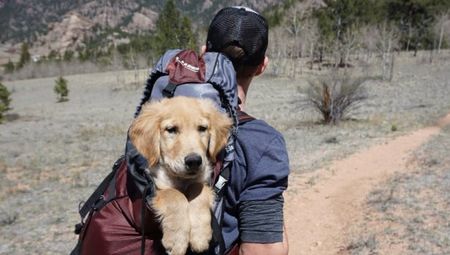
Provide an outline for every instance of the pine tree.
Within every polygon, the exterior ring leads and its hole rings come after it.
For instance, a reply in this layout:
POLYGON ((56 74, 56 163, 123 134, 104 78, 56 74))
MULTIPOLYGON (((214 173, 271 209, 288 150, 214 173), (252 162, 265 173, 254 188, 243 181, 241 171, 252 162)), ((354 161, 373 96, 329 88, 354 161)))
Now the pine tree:
POLYGON ((74 52, 70 50, 66 50, 64 53, 63 58, 63 60, 69 62, 73 59, 74 53, 74 52))
POLYGON ((182 18, 182 22, 180 28, 180 44, 186 48, 191 49, 195 49, 197 45, 196 38, 197 38, 196 34, 192 31, 192 23, 190 19, 185 16, 182 18))
POLYGON ((10 97, 10 93, 6 87, 1 82, 0 85, 0 123, 2 122, 3 118, 3 113, 10 109, 9 106, 9 105, 11 101, 10 97))
POLYGON ((17 69, 19 69, 23 67, 26 63, 30 62, 31 58, 31 56, 29 52, 29 47, 27 43, 22 43, 21 50, 20 58, 18 63, 17 65, 17 69))
POLYGON ((166 3, 161 13, 160 14, 156 24, 156 31, 154 41, 154 46, 157 54, 159 55, 163 53, 168 49, 179 48, 196 48, 196 37, 192 30, 191 20, 187 17, 182 16, 180 11, 176 7, 174 0, 170 0, 166 2, 166 3))
POLYGON ((67 88, 68 81, 61 76, 56 80, 55 81, 54 92, 56 93, 58 100, 58 102, 63 102, 68 101, 68 97, 69 91, 68 86, 67 88))
POLYGON ((14 64, 11 60, 10 58, 9 60, 5 65, 4 63, 4 67, 5 73, 10 73, 14 72, 15 68, 14 64))
POLYGON ((427 49, 432 42, 432 34, 431 30, 434 19, 433 12, 442 8, 449 7, 448 0, 447 3, 434 0, 392 0, 390 1, 386 1, 385 10, 389 19, 396 22, 400 32, 400 41, 402 49, 409 51, 410 50, 414 50, 416 55, 418 48, 427 49))

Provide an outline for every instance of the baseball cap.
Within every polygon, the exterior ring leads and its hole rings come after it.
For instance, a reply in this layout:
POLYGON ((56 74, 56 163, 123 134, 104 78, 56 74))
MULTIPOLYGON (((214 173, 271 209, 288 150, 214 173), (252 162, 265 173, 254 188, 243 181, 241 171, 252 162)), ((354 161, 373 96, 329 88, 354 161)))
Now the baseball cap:
POLYGON ((211 23, 208 30, 207 41, 207 51, 214 52, 220 52, 227 47, 231 45, 238 46, 244 50, 245 54, 239 62, 245 65, 255 66, 261 63, 264 58, 268 43, 268 27, 266 19, 257 12, 247 7, 239 6, 235 6, 231 7, 227 7, 222 9, 216 14, 211 23))

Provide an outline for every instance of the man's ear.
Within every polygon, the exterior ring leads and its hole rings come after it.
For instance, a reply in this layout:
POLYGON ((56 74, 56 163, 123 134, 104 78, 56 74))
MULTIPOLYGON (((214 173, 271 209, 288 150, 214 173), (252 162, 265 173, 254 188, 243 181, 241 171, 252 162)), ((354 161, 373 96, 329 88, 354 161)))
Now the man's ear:
POLYGON ((202 45, 200 48, 200 55, 202 55, 206 53, 206 45, 202 45))
POLYGON ((263 73, 267 67, 269 63, 269 59, 266 55, 264 59, 264 60, 260 65, 259 64, 255 74, 255 76, 257 76, 263 73))

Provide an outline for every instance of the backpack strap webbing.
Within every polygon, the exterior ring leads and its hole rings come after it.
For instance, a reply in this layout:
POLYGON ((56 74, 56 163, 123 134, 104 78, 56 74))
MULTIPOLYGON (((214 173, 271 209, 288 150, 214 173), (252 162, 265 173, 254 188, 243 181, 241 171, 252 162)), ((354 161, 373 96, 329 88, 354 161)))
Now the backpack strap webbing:
MULTIPOLYGON (((93 211, 101 209, 105 205, 116 197, 116 183, 115 178, 117 172, 126 157, 123 155, 113 164, 112 170, 102 182, 91 195, 88 199, 79 210, 79 214, 81 218, 81 222, 75 225, 75 234, 79 235, 83 230, 86 218, 88 214, 92 214, 93 211), (105 191, 108 197, 106 199, 104 195, 105 191)), ((71 251, 70 255, 81 255, 82 239, 79 237, 75 248, 71 251)))
MULTIPOLYGON (((213 170, 217 171, 221 171, 219 173, 215 173, 216 178, 214 188, 217 198, 220 199, 223 195, 223 191, 229 179, 230 175, 230 164, 227 165, 227 166, 222 169, 218 167, 213 170)), ((250 121, 255 120, 255 118, 243 111, 239 110, 237 112, 239 125, 241 125, 245 123, 250 121)), ((222 165, 222 162, 218 162, 218 164, 222 165)))
MULTIPOLYGON (((212 226, 214 237, 218 242, 218 248, 220 252, 216 252, 215 254, 225 254, 225 245, 221 231, 222 225, 221 223, 223 219, 223 212, 224 200, 223 202, 224 191, 230 177, 231 171, 231 163, 228 164, 222 169, 223 162, 216 162, 220 165, 214 169, 221 172, 215 173, 216 178, 214 186, 214 190, 216 195, 216 207, 214 211, 214 217, 212 217, 212 226)), ((239 126, 243 124, 250 121, 255 120, 255 118, 238 109, 237 114, 239 126)))
POLYGON ((256 119, 252 116, 243 111, 239 110, 237 112, 238 116, 239 124, 243 124, 252 120, 254 120, 256 119))
POLYGON ((88 199, 79 210, 79 213, 81 217, 81 223, 77 224, 75 228, 75 233, 78 234, 80 233, 84 224, 84 221, 86 217, 91 210, 97 210, 104 206, 106 203, 115 197, 116 190, 115 189, 115 179, 116 173, 123 161, 125 157, 121 156, 114 164, 112 170, 96 189, 88 199), (108 198, 105 198, 104 194, 107 190, 108 198))

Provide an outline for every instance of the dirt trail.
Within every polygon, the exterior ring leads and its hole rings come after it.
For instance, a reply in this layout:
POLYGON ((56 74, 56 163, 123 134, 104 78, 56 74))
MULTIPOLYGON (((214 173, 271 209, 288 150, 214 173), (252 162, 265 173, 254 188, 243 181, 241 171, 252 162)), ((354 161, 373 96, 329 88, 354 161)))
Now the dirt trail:
POLYGON ((285 210, 290 248, 289 254, 293 255, 314 254, 346 254, 344 250, 349 232, 353 223, 362 218, 364 212, 363 208, 366 197, 376 184, 386 180, 396 172, 403 172, 408 170, 408 155, 433 136, 439 133, 442 127, 450 124, 450 113, 433 126, 427 127, 396 138, 386 143, 374 146, 352 155, 347 158, 333 162, 329 168, 319 170, 313 173, 304 175, 292 175, 290 179, 289 190, 286 194, 286 206, 285 210))

